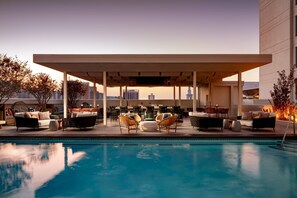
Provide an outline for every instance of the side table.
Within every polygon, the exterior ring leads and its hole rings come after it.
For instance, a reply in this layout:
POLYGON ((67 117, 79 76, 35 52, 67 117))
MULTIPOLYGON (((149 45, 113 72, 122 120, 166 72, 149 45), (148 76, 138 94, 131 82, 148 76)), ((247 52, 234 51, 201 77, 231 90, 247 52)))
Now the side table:
POLYGON ((240 132, 241 130, 241 125, 240 121, 233 121, 232 124, 232 131, 235 132, 240 132))
POLYGON ((2 125, 6 124, 6 121, 2 120, 0 120, 0 130, 2 127, 2 125))
POLYGON ((56 120, 51 120, 49 124, 49 130, 53 131, 57 131, 58 129, 58 121, 56 120))

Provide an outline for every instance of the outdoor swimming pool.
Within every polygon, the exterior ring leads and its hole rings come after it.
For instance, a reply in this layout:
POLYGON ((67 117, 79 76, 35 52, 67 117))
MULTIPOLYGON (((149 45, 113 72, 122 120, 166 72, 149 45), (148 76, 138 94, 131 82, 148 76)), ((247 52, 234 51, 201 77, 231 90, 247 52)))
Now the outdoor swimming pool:
POLYGON ((244 197, 297 197, 297 154, 274 149, 269 145, 275 145, 275 141, 268 140, 264 141, 242 141, 186 140, 176 141, 166 140, 162 141, 152 140, 85 140, 27 141, 7 141, 0 143, 0 197, 130 197, 244 197))

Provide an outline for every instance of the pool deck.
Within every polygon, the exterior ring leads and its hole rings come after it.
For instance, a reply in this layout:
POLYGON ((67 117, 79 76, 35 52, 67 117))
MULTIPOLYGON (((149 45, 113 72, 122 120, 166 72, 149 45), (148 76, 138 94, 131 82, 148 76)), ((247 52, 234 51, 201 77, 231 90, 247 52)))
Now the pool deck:
MULTIPOLYGON (((188 118, 186 118, 183 123, 179 123, 176 134, 172 129, 168 134, 165 130, 161 132, 157 131, 151 132, 146 132, 138 131, 136 134, 135 130, 131 131, 128 135, 127 129, 123 129, 122 134, 120 132, 118 122, 114 121, 108 121, 107 126, 104 126, 101 122, 94 127, 86 130, 81 130, 74 128, 69 128, 64 131, 63 130, 51 131, 49 129, 45 129, 33 130, 29 128, 21 128, 17 132, 15 126, 3 126, 0 130, 0 139, 4 139, 49 138, 57 139, 61 138, 86 139, 94 138, 101 139, 106 138, 110 139, 121 138, 130 138, 137 139, 148 138, 152 139, 165 138, 171 139, 175 138, 180 139, 188 139, 195 138, 193 139, 212 138, 223 138, 230 139, 228 138, 245 139, 255 138, 258 139, 267 138, 280 139, 282 138, 287 126, 287 122, 281 121, 277 121, 275 132, 270 128, 266 129, 261 129, 253 131, 248 128, 242 128, 241 132, 234 132, 228 129, 224 129, 223 132, 218 128, 214 128, 206 130, 198 130, 192 127, 188 118)), ((289 124, 288 133, 287 137, 291 139, 297 139, 297 135, 293 135, 293 125, 289 124)), ((296 131, 297 134, 297 128, 296 131)))

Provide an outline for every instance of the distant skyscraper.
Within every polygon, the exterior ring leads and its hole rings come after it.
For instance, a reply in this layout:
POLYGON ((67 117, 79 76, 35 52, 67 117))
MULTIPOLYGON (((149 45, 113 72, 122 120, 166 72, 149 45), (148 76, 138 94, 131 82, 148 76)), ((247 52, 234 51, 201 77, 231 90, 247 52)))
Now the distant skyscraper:
POLYGON ((139 90, 128 90, 127 93, 127 95, 125 91, 123 93, 123 99, 126 99, 126 96, 128 100, 138 100, 139 98, 139 90))
POLYGON ((152 92, 149 96, 148 94, 148 100, 155 100, 155 96, 152 92))
POLYGON ((188 100, 192 100, 192 97, 191 88, 189 85, 188 89, 188 93, 187 91, 186 97, 188 100))

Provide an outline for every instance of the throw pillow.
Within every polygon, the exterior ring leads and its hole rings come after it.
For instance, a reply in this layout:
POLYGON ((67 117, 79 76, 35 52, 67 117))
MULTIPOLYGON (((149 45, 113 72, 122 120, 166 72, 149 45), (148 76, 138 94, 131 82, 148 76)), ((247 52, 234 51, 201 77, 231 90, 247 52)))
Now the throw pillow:
POLYGON ((260 114, 260 112, 258 111, 252 111, 252 118, 259 118, 260 114))
POLYGON ((268 112, 260 112, 259 117, 260 118, 269 118, 270 113, 268 112))
POLYGON ((252 114, 253 116, 252 112, 243 112, 242 115, 242 120, 252 120, 253 117, 252 114))
POLYGON ((37 114, 40 112, 30 112, 31 116, 31 118, 35 118, 39 119, 39 115, 37 114))
POLYGON ((24 117, 27 118, 31 118, 31 116, 30 112, 25 112, 24 117))
POLYGON ((129 118, 134 119, 134 114, 129 114, 128 117, 131 117, 129 118))
POLYGON ((163 119, 165 119, 169 117, 170 116, 172 115, 169 113, 164 113, 163 115, 163 119))
POLYGON ((42 120, 46 120, 50 119, 50 116, 49 111, 45 111, 47 112, 38 112, 39 119, 42 120))

